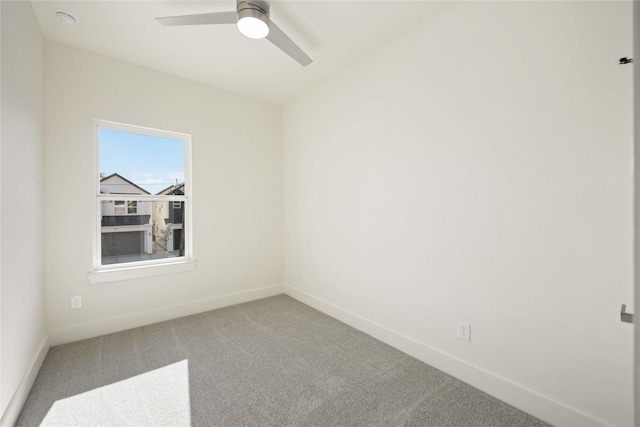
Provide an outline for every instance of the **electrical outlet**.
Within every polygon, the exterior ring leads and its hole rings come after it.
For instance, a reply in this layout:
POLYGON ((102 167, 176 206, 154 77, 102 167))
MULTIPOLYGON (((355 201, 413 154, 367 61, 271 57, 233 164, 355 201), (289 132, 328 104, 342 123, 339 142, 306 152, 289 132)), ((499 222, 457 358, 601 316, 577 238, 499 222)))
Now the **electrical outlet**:
POLYGON ((75 296, 70 298, 70 309, 74 310, 75 309, 80 309, 82 306, 81 300, 81 296, 75 296))
POLYGON ((463 340, 470 341, 470 323, 468 322, 458 321, 457 328, 457 337, 463 340))

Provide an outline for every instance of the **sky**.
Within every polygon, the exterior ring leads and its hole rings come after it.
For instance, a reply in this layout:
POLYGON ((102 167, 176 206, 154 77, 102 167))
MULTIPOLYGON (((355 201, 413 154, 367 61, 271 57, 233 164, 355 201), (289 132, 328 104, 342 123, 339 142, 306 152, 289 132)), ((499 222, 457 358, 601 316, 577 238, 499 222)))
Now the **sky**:
POLYGON ((116 173, 120 175, 151 193, 155 194, 168 187, 176 184, 176 180, 180 183, 184 181, 185 171, 184 142, 180 140, 131 133, 101 128, 99 150, 100 172, 107 176, 116 173))

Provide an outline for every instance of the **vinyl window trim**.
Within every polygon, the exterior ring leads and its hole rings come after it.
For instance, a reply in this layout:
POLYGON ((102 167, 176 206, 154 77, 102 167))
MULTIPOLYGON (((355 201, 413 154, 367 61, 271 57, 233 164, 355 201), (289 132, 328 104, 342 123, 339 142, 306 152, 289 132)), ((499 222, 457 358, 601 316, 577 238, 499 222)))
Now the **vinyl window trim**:
POLYGON ((93 119, 93 158, 92 179, 94 183, 93 223, 92 254, 92 270, 88 272, 88 279, 91 284, 103 283, 191 271, 195 269, 197 263, 193 255, 193 237, 192 192, 192 176, 191 135, 182 133, 108 121, 93 119), (100 165, 99 150, 100 128, 180 140, 184 141, 185 173, 184 195, 148 195, 100 194, 100 165), (101 202, 112 200, 124 201, 124 208, 127 213, 130 201, 167 201, 171 203, 177 201, 184 202, 184 211, 183 216, 184 224, 183 231, 185 239, 184 256, 180 257, 140 261, 119 264, 101 265, 101 241, 102 237, 101 216, 101 202))

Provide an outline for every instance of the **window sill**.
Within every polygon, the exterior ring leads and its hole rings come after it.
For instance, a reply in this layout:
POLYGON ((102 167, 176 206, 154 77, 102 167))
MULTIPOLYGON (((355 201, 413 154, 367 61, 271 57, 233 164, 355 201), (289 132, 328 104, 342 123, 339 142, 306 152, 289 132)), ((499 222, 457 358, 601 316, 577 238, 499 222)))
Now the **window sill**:
POLYGON ((124 268, 105 270, 98 270, 87 273, 90 284, 97 284, 118 281, 150 277, 192 271, 196 268, 196 260, 189 260, 172 263, 161 264, 124 268))

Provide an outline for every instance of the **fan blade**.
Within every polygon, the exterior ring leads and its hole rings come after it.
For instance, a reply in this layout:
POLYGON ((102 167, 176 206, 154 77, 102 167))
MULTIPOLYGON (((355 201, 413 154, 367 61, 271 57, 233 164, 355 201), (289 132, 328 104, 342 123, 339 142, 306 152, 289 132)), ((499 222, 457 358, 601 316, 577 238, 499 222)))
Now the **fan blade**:
POLYGON ((269 33, 266 38, 276 46, 288 55, 305 67, 314 61, 299 47, 272 21, 269 22, 269 33))
POLYGON ((235 24, 237 21, 237 12, 233 11, 228 12, 207 13, 201 14, 155 18, 159 23, 165 26, 192 25, 219 24, 235 24))

